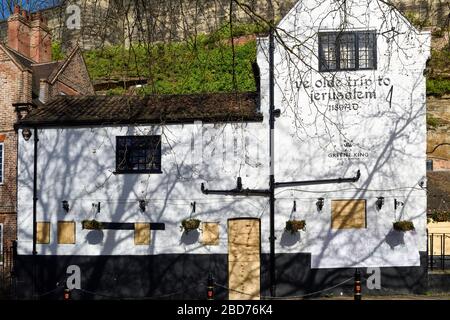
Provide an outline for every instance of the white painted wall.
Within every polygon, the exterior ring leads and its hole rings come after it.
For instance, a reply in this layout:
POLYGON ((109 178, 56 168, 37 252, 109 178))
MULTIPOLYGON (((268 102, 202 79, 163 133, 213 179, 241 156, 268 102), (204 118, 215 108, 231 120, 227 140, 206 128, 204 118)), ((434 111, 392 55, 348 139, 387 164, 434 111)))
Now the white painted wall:
MULTIPOLYGON (((279 24, 279 34, 292 51, 285 50, 277 41, 275 59, 276 87, 275 100, 283 115, 275 121, 275 181, 323 179, 354 176, 357 170, 361 170, 361 179, 355 183, 276 189, 276 252, 311 252, 313 268, 360 266, 419 266, 419 251, 426 251, 426 192, 417 185, 426 178, 425 165, 426 130, 425 111, 425 80, 423 73, 430 46, 430 35, 418 33, 378 1, 347 1, 352 12, 346 21, 347 29, 377 30, 378 70, 329 73, 317 73, 317 31, 339 29, 342 18, 338 13, 327 12, 335 6, 333 0, 316 5, 316 1, 307 0, 299 2, 279 24), (331 230, 331 199, 367 199, 367 229, 331 230), (354 90, 354 85, 330 89, 319 85, 326 80, 340 80, 344 83, 350 77, 352 83, 366 83, 357 90, 376 92, 376 98, 344 101, 359 106, 357 111, 329 111, 330 100, 322 99, 311 102, 311 93, 354 90), (305 219, 307 231, 296 238, 283 232, 285 223, 290 216, 294 199, 297 203, 296 218, 305 219), (398 234, 392 231, 392 222, 400 219, 413 221, 417 231, 398 234), (334 158, 329 155, 346 150, 352 154, 360 153, 365 156, 334 158), (385 196, 385 204, 380 212, 374 208, 377 196, 385 196), (323 212, 317 212, 315 202, 318 197, 325 197, 323 212), (406 203, 394 213, 394 198, 406 203), (393 25, 398 32, 388 43, 387 36, 393 25), (391 105, 386 101, 391 87, 393 92, 391 105), (352 148, 345 148, 344 141, 351 141, 352 148), (297 52, 301 59, 292 55, 297 52)), ((234 125, 204 125, 203 130, 203 162, 191 148, 192 135, 199 137, 200 127, 195 125, 47 129, 40 130, 38 183, 39 191, 38 220, 51 220, 52 232, 50 245, 38 245, 38 254, 85 255, 113 254, 210 253, 227 253, 227 219, 235 217, 261 217, 262 253, 269 253, 269 224, 268 199, 203 195, 200 191, 200 183, 211 189, 230 189, 235 187, 236 176, 242 176, 244 188, 268 188, 268 39, 259 39, 257 60, 261 70, 261 107, 265 122, 234 125), (115 168, 115 135, 162 133, 163 155, 162 160, 163 174, 142 174, 112 175, 115 168), (86 230, 81 230, 81 220, 93 218, 92 203, 99 201, 102 208, 96 220, 116 222, 162 222, 166 224, 166 231, 152 231, 152 243, 148 246, 134 246, 132 231, 105 230, 100 242, 96 244, 86 230), (189 216, 192 201, 197 202, 197 212, 193 215, 203 221, 216 221, 220 223, 220 246, 204 246, 194 239, 184 237, 179 227, 181 220, 189 216), (56 224, 58 220, 77 220, 77 245, 56 245, 56 224), (142 197, 150 202, 145 213, 139 212, 138 201, 142 197), (61 208, 61 200, 69 200, 71 210, 67 215, 61 208), (212 151, 216 147, 214 159, 207 160, 212 151), (213 143, 207 143, 207 136, 215 137, 213 143), (222 153, 224 144, 226 153, 225 162, 222 153)), ((18 229, 19 254, 30 254, 32 246, 32 193, 33 143, 19 139, 18 229)))

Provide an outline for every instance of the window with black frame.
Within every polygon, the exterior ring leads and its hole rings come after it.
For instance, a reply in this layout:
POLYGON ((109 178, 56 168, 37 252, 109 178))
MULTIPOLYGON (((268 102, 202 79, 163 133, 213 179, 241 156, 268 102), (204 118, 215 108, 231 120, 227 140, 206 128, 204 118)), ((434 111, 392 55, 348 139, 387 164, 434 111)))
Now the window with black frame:
POLYGON ((116 137, 116 173, 161 173, 161 135, 153 135, 151 136, 120 136, 116 137))
POLYGON ((353 32, 325 32, 319 33, 319 71, 323 72, 351 70, 367 70, 376 69, 376 31, 355 31, 353 32))

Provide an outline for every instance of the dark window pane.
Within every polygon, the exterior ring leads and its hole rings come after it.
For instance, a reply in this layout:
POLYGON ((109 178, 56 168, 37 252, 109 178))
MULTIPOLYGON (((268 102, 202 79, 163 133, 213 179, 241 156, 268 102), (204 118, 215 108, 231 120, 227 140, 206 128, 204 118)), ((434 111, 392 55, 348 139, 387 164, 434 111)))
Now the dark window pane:
POLYGON ((324 34, 319 37, 321 52, 319 53, 321 66, 321 70, 335 70, 337 65, 336 54, 336 36, 332 34, 324 34))
POLYGON ((358 33, 359 55, 359 69, 370 69, 375 68, 375 61, 374 57, 375 47, 375 33, 358 33))
POLYGON ((354 34, 345 34, 340 36, 338 40, 339 46, 340 59, 339 60, 340 64, 339 69, 355 69, 356 65, 356 55, 355 57, 356 47, 355 38, 354 34))
POLYGON ((161 172, 161 149, 160 136, 128 136, 126 137, 117 137, 116 152, 116 168, 117 172, 127 172, 131 173, 135 172, 144 173, 152 173, 161 172))

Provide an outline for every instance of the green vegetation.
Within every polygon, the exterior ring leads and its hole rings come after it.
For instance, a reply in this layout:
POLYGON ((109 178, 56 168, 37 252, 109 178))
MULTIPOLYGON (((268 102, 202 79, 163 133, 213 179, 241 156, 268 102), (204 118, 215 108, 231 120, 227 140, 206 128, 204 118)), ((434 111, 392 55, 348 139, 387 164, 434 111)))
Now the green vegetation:
POLYGON ((195 219, 189 218, 191 219, 184 219, 181 224, 181 230, 183 230, 187 233, 190 231, 195 230, 198 228, 199 228, 201 220, 195 219))
POLYGON ((287 222, 286 220, 285 231, 290 233, 293 234, 299 231, 300 230, 305 230, 306 224, 305 220, 288 220, 287 222))
POLYGON ((410 21, 412 25, 419 29, 422 29, 423 27, 430 26, 430 22, 428 18, 427 17, 423 17, 418 13, 409 11, 405 13, 405 17, 410 21))
POLYGON ((450 79, 427 79, 427 93, 428 95, 432 95, 440 97, 446 94, 450 94, 450 79))
MULTIPOLYGON (((149 79, 148 84, 137 90, 138 93, 148 94, 152 93, 169 94, 208 92, 229 92, 235 89, 239 91, 252 91, 256 89, 252 68, 252 64, 256 59, 256 41, 250 39, 243 43, 234 45, 234 67, 233 63, 233 47, 230 41, 230 29, 225 27, 212 34, 199 36, 187 42, 157 43, 151 44, 135 43, 128 49, 121 46, 114 46, 106 47, 102 50, 92 50, 85 53, 85 58, 92 80, 106 79, 141 78, 149 79), (233 70, 235 77, 235 82, 233 82, 233 70)), ((266 30, 256 25, 238 25, 233 28, 234 37, 262 32, 266 30)), ((107 94, 124 94, 124 89, 109 90, 107 94)))
POLYGON ((442 122, 441 119, 437 118, 435 118, 432 114, 428 113, 427 114, 427 129, 432 129, 436 128, 441 125, 442 122))
POLYGON ((394 230, 401 231, 410 231, 415 230, 415 228, 412 221, 397 221, 399 222, 394 222, 393 225, 394 230))
POLYGON ((100 222, 94 219, 92 220, 83 220, 82 223, 82 229, 94 230, 98 230, 103 228, 103 224, 100 222))
POLYGON ((442 210, 435 210, 431 213, 431 217, 434 222, 445 222, 450 221, 450 211, 442 210))
POLYGON ((52 59, 55 60, 61 60, 65 59, 65 56, 62 50, 61 43, 54 41, 52 43, 52 59))

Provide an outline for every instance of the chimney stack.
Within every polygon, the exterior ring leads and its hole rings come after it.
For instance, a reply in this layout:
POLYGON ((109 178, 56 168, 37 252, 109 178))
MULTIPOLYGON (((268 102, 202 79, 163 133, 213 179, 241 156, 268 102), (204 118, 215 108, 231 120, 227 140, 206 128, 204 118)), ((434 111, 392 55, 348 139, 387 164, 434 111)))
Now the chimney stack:
POLYGON ((37 63, 50 62, 51 60, 51 36, 45 20, 39 12, 31 16, 26 10, 22 10, 20 6, 16 5, 14 8, 14 12, 8 19, 8 46, 34 61, 37 63))

